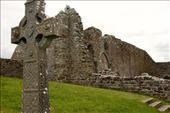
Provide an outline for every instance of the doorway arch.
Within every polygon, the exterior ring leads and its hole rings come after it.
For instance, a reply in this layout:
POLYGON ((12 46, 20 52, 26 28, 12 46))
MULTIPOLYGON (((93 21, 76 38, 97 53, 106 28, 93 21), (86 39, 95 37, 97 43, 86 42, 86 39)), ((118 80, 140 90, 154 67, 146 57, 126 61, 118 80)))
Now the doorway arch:
POLYGON ((100 59, 99 64, 100 62, 100 68, 99 66, 100 69, 99 70, 103 72, 104 71, 106 71, 110 69, 110 62, 106 53, 104 52, 103 51, 100 55, 100 59))

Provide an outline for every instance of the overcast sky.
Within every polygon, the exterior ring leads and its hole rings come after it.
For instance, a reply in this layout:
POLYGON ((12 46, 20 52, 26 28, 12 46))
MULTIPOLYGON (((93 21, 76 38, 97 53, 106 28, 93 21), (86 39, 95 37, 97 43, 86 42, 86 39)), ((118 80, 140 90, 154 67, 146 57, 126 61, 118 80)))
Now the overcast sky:
MULTIPOLYGON (((51 17, 56 15, 68 5, 76 9, 76 10, 81 16, 84 28, 85 29, 91 26, 98 28, 102 31, 103 35, 106 34, 110 34, 122 40, 130 43, 138 47, 147 51, 155 61, 159 62, 164 61, 170 61, 170 1, 46 1, 46 14, 51 17)), ((0 17, 1 25, 1 58, 10 58, 16 46, 17 45, 11 44, 11 27, 17 26, 24 15, 25 8, 24 5, 25 1, 1 1, 1 19, 0 17)))

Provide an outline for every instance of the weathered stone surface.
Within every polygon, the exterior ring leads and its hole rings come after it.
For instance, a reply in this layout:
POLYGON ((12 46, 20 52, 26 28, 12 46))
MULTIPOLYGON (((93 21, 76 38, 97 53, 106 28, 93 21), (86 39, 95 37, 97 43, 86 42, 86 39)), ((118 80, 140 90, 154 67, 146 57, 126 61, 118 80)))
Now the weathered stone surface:
POLYGON ((158 110, 161 112, 165 112, 169 110, 170 110, 170 105, 163 105, 165 106, 161 106, 158 110))
MULTIPOLYGON (((88 77, 90 78, 86 80, 86 85, 90 85, 91 86, 104 88, 115 89, 123 90, 128 91, 139 93, 142 93, 148 95, 157 97, 163 99, 167 101, 170 101, 170 80, 168 80, 156 77, 157 78, 150 76, 144 76, 126 77, 116 76, 106 75, 96 74, 92 74, 92 76, 88 77)), ((76 84, 78 83, 74 81, 73 81, 72 82, 76 84)), ((77 84, 81 84, 80 82, 77 84)))
POLYGON ((159 108, 161 106, 162 102, 160 101, 156 101, 150 104, 149 105, 149 106, 159 108))
POLYGON ((1 59, 0 57, 0 74, 1 76, 16 77, 22 78, 23 76, 22 77, 23 73, 23 62, 21 61, 6 59, 1 59))
POLYGON ((170 79, 170 62, 159 62, 158 64, 157 62, 157 67, 158 67, 156 72, 155 73, 160 77, 162 77, 166 79, 170 79))
POLYGON ((22 46, 18 45, 15 49, 15 50, 11 58, 12 60, 16 60, 21 61, 23 60, 23 50, 22 46))
POLYGON ((154 101, 154 99, 153 98, 149 98, 145 100, 142 102, 149 104, 153 103, 154 101))
POLYGON ((149 57, 145 51, 138 48, 132 45, 118 39, 111 35, 104 35, 105 43, 105 44, 107 47, 107 49, 105 50, 110 60, 111 66, 111 70, 120 74, 120 76, 133 76, 138 75, 144 72, 152 73, 149 71, 154 69, 150 69, 155 65, 153 60, 149 57))

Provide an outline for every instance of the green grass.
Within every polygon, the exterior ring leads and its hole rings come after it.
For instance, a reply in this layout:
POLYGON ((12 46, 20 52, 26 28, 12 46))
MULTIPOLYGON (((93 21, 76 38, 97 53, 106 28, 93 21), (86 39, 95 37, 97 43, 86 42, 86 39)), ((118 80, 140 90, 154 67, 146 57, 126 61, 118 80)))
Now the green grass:
MULTIPOLYGON (((112 90, 109 90, 97 88, 86 87, 75 85, 66 84, 62 83, 50 82, 49 84, 50 92, 50 96, 51 112, 54 113, 160 113, 155 109, 147 106, 146 104, 142 103, 142 100, 146 99, 147 97, 145 96, 131 93, 112 90)), ((0 77, 1 79, 1 113, 20 113, 21 109, 21 99, 22 81, 21 79, 2 77, 0 77)))

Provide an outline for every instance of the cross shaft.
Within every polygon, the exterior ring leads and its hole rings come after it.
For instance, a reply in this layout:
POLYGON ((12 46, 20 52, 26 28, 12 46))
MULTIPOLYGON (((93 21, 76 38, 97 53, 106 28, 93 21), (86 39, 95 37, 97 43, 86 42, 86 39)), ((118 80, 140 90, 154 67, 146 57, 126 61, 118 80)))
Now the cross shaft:
POLYGON ((25 4, 26 9, 25 10, 25 15, 18 26, 14 28, 12 28, 12 40, 11 38, 12 43, 17 44, 22 46, 24 50, 24 59, 23 64, 24 62, 23 75, 23 96, 22 109, 23 113, 50 113, 49 104, 48 88, 47 77, 47 68, 46 53, 46 49, 54 38, 60 37, 64 37, 64 35, 68 33, 67 25, 63 25, 65 24, 60 21, 59 23, 55 18, 49 18, 47 19, 45 14, 44 13, 44 8, 45 4, 43 0, 28 0, 25 4))

